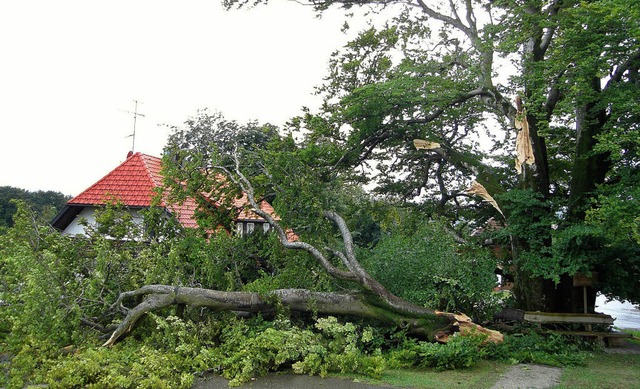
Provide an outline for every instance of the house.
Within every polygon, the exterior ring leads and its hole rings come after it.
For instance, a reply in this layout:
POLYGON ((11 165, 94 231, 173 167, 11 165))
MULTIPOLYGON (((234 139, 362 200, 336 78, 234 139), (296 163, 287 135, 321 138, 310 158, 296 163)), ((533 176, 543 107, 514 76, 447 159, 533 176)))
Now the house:
MULTIPOLYGON (((83 219, 90 225, 95 224, 94 212, 108 204, 116 202, 123 205, 132 214, 134 222, 142 223, 143 217, 140 211, 151 207, 157 188, 163 187, 163 178, 161 174, 161 166, 162 162, 160 158, 140 153, 130 153, 125 161, 81 193, 68 201, 66 205, 52 221, 52 226, 66 234, 73 235, 86 234, 83 219)), ((257 230, 268 231, 270 226, 265 220, 247 208, 248 203, 246 196, 234 200, 234 206, 238 211, 234 221, 236 232, 241 235, 257 230)), ((198 206, 196 200, 188 197, 182 204, 169 204, 162 201, 159 205, 169 215, 175 218, 183 228, 196 228, 198 224, 194 216, 198 206)), ((275 216, 273 208, 264 200, 260 205, 261 209, 275 216)), ((206 198, 213 207, 216 203, 215 199, 206 198)))

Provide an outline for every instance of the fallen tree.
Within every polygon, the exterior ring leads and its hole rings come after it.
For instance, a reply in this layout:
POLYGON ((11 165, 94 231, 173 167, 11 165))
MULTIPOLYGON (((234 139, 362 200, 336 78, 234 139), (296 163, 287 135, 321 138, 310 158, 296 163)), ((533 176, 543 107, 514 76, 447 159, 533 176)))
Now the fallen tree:
POLYGON ((251 211, 265 219, 276 233, 280 242, 285 248, 306 251, 316 259, 328 274, 337 279, 351 282, 359 286, 358 290, 347 293, 314 292, 306 289, 279 289, 263 295, 253 292, 229 292, 206 289, 165 285, 148 285, 135 290, 121 293, 112 307, 119 310, 126 315, 104 346, 111 346, 132 329, 134 325, 144 314, 174 305, 179 306, 206 307, 214 311, 229 311, 272 315, 280 304, 295 312, 310 312, 329 315, 341 315, 375 320, 404 328, 414 335, 445 343, 453 332, 468 333, 485 333, 489 341, 502 342, 502 334, 482 327, 472 322, 466 315, 436 311, 413 304, 392 294, 379 282, 368 274, 356 258, 352 234, 343 218, 335 211, 325 211, 324 216, 335 224, 340 232, 343 243, 341 250, 325 247, 324 250, 340 260, 342 267, 335 266, 323 252, 314 246, 298 239, 292 240, 289 234, 273 216, 261 208, 253 187, 240 169, 238 155, 234 154, 235 169, 231 170, 223 166, 214 166, 213 169, 221 173, 247 197, 251 211), (142 301, 130 309, 124 303, 135 298, 139 301, 142 296, 142 301))

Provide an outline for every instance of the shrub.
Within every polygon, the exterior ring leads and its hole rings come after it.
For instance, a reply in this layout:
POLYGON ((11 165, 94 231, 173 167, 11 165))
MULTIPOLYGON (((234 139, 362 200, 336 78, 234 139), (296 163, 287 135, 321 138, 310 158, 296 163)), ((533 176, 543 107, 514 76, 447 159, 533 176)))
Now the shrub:
POLYGON ((528 334, 516 334, 505 336, 505 341, 500 344, 490 344, 487 348, 487 354, 490 358, 504 361, 512 364, 519 363, 535 363, 556 366, 569 366, 584 365, 590 354, 589 351, 593 350, 593 346, 577 342, 572 342, 569 338, 559 335, 544 336, 534 333, 528 334))
POLYGON ((439 371, 472 367, 485 357, 486 353, 486 348, 482 345, 486 337, 478 336, 452 336, 446 344, 421 342, 419 352, 420 361, 418 366, 425 367, 432 367, 439 371))
POLYGON ((490 317, 500 304, 500 299, 493 294, 492 290, 496 283, 496 277, 494 273, 496 262, 486 251, 475 248, 461 246, 455 242, 451 236, 445 232, 442 223, 438 221, 424 221, 411 231, 402 231, 384 236, 375 248, 367 254, 362 253, 363 263, 370 273, 393 293, 414 303, 436 309, 452 312, 456 311, 465 312, 478 318, 490 317))

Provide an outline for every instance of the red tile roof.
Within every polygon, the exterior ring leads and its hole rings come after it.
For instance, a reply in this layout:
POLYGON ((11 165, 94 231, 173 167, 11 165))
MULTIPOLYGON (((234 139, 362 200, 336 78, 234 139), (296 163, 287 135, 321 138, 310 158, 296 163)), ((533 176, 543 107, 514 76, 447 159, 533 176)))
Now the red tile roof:
MULTIPOLYGON (((233 204, 234 207, 240 210, 237 216, 237 220, 264 220, 263 218, 252 211, 247 207, 248 201, 247 196, 244 192, 241 197, 234 199, 233 204)), ((273 216, 277 220, 279 220, 272 206, 266 200, 262 200, 259 204, 261 210, 273 216)))
MULTIPOLYGON (((163 178, 161 174, 161 158, 139 153, 135 153, 129 157, 121 164, 87 189, 69 201, 68 205, 103 205, 116 201, 128 207, 150 207, 155 194, 154 189, 163 187, 163 178)), ((181 204, 174 204, 167 206, 163 200, 160 205, 168 208, 184 227, 193 228, 198 227, 194 215, 198 206, 194 198, 188 198, 181 204)), ((246 209, 247 201, 245 194, 241 198, 234 200, 234 206, 241 210, 235 220, 264 220, 259 216, 246 209)), ((269 203, 263 200, 260 204, 261 209, 275 216, 275 212, 269 203)))
POLYGON ((161 159, 159 158, 139 153, 135 153, 113 170, 87 189, 69 201, 68 204, 89 205, 106 204, 115 200, 126 206, 135 207, 150 207, 154 194, 153 189, 162 186, 162 176, 160 175, 161 159))

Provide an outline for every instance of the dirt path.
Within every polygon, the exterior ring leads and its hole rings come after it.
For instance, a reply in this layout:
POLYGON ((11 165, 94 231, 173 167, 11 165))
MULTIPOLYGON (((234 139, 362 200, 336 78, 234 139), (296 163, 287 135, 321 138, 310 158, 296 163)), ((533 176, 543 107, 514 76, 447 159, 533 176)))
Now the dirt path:
POLYGON ((558 385, 562 372, 561 368, 530 364, 519 364, 513 366, 501 376, 492 389, 505 389, 528 388, 535 388, 537 389, 550 388, 558 385))

